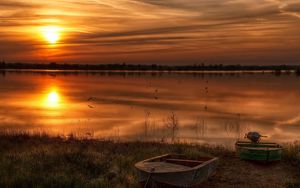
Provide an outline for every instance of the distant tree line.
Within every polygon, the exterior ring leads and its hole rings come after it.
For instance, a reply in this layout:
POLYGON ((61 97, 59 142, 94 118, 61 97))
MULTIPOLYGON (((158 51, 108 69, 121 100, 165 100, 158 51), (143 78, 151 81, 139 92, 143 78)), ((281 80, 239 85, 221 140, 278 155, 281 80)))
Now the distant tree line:
POLYGON ((275 74, 281 74, 281 71, 296 71, 296 74, 300 75, 300 65, 238 65, 240 64, 234 65, 225 65, 221 64, 209 65, 204 64, 184 65, 162 65, 154 64, 150 65, 140 64, 125 64, 127 63, 119 64, 59 64, 54 62, 46 64, 44 63, 7 63, 3 61, 0 64, 0 69, 27 69, 50 70, 105 70, 110 71, 108 70, 133 71, 274 71, 275 74))

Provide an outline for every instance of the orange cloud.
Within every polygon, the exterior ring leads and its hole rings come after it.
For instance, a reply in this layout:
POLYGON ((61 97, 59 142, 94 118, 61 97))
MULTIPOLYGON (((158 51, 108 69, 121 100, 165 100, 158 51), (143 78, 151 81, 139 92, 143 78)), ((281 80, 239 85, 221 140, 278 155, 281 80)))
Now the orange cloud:
POLYGON ((71 0, 52 1, 48 0, 41 1, 35 0, 30 1, 20 0, 8 0, 0 3, 0 58, 10 61, 47 61, 96 63, 117 63, 125 61, 129 63, 185 63, 189 64, 206 62, 213 63, 224 63, 281 64, 298 63, 300 58, 297 53, 300 48, 298 32, 300 28, 298 2, 294 0, 285 1, 271 0, 239 0, 229 1, 207 0, 200 1, 196 0, 136 0, 132 1, 94 0, 87 1, 71 0), (47 43, 39 37, 40 27, 56 27, 63 28, 64 32, 55 49, 50 49, 47 43))

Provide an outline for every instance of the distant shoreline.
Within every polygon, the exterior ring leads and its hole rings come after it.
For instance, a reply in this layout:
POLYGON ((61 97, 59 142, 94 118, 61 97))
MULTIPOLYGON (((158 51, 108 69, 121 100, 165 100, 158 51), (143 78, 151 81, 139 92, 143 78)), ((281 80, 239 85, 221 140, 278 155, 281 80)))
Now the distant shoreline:
POLYGON ((283 76, 283 75, 300 77, 300 70, 226 70, 228 71, 222 70, 180 70, 174 70, 170 71, 164 70, 70 70, 48 69, 0 69, 0 75, 4 76, 7 74, 36 74, 59 75, 101 75, 112 76, 116 75, 123 76, 145 76, 149 75, 152 76, 175 75, 190 75, 195 77, 214 76, 228 76, 251 75, 264 75, 283 76))
POLYGON ((251 65, 222 65, 224 64, 212 65, 199 64, 191 65, 180 65, 176 66, 164 65, 159 65, 155 64, 149 65, 123 64, 66 64, 50 63, 46 64, 14 63, 10 63, 0 62, 0 70, 17 70, 40 71, 64 71, 68 72, 73 71, 87 71, 91 72, 93 71, 97 72, 101 71, 130 72, 190 72, 211 73, 218 72, 216 73, 237 72, 272 72, 276 73, 285 72, 291 72, 300 73, 300 65, 271 65, 267 66, 265 65, 261 66, 251 65))

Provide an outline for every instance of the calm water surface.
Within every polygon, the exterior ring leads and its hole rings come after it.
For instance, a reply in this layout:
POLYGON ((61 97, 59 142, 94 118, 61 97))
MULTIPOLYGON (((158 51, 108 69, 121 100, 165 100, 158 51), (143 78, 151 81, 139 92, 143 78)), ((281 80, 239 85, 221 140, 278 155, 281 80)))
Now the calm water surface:
POLYGON ((168 126, 171 114, 178 120, 178 131, 175 131, 175 138, 182 141, 203 143, 232 144, 238 137, 242 138, 246 131, 258 131, 268 136, 268 140, 283 142, 300 140, 300 78, 293 74, 277 76, 270 74, 174 74, 103 73, 96 73, 92 74, 82 73, 75 74, 24 72, 7 72, 0 74, 0 128, 4 130, 22 130, 43 132, 66 135, 71 133, 81 136, 90 136, 114 139, 131 139, 169 141, 173 134, 168 126))

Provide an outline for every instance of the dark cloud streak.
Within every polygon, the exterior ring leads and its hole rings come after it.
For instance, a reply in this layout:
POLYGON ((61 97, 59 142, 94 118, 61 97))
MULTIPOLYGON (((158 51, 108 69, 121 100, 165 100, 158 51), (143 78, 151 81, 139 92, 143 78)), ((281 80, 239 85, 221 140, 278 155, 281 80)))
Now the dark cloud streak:
MULTIPOLYGON (((114 54, 119 57, 123 54, 131 54, 129 59, 133 62, 142 61, 139 56, 147 54, 144 59, 149 59, 152 53, 160 53, 161 59, 157 59, 158 63, 169 62, 173 60, 168 54, 176 55, 181 50, 180 56, 174 59, 186 63, 197 59, 209 59, 215 63, 219 63, 231 61, 235 63, 247 60, 245 56, 241 59, 240 52, 269 56, 268 63, 273 61, 272 51, 278 53, 278 49, 282 49, 282 45, 291 44, 286 46, 286 50, 282 51, 282 59, 287 58, 295 62, 300 61, 300 57, 290 52, 300 50, 296 43, 299 39, 298 32, 300 28, 299 19, 300 6, 298 2, 291 0, 284 1, 270 0, 233 0, 229 1, 209 0, 126 0, 118 2, 110 0, 97 0, 84 2, 77 0, 64 0, 57 2, 48 0, 42 1, 33 0, 29 2, 18 0, 9 0, 0 2, 0 21, 1 37, 0 46, 10 46, 0 53, 9 60, 24 59, 20 56, 30 53, 34 54, 35 49, 39 55, 46 45, 40 35, 39 28, 43 26, 56 25, 65 28, 62 39, 58 42, 57 49, 58 53, 43 52, 54 61, 69 56, 64 60, 92 62, 96 59, 101 59, 102 55, 106 55, 105 63, 112 63, 116 60, 114 54), (112 59, 107 62, 109 55, 112 59), (79 54, 83 55, 81 60, 79 54)), ((265 63, 258 58, 249 57, 254 64, 265 63)), ((33 60, 37 58, 33 56, 27 60, 33 60)))

